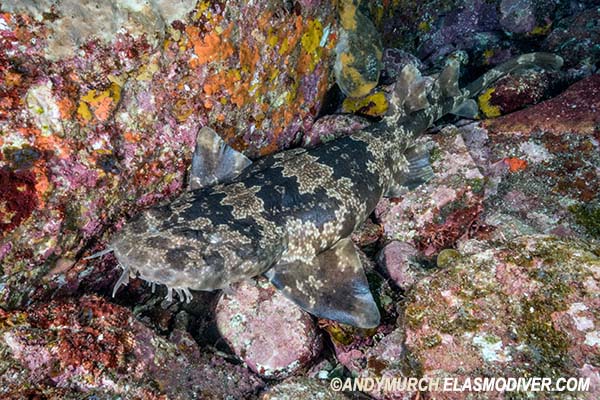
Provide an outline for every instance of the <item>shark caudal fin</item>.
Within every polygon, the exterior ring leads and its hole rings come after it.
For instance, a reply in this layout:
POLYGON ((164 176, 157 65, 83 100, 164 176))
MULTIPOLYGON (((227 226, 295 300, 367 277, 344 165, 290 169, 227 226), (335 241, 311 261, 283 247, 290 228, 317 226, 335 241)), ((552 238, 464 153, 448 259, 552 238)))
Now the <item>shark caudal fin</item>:
POLYGON ((434 121, 449 113, 463 116, 467 116, 475 111, 477 107, 476 102, 471 99, 503 77, 514 71, 536 67, 548 70, 557 70, 561 68, 563 64, 563 59, 556 55, 549 53, 538 52, 525 54, 517 57, 495 67, 485 73, 480 77, 463 88, 460 95, 442 99, 442 106, 433 114, 434 121))
MULTIPOLYGON (((411 142, 415 136, 426 130, 437 120, 448 113, 468 118, 476 118, 479 111, 477 103, 472 98, 502 77, 516 70, 534 67, 538 67, 551 70, 559 69, 564 61, 558 56, 547 53, 531 53, 520 56, 492 69, 473 82, 461 89, 459 85, 460 68, 466 61, 465 53, 458 52, 447 60, 444 68, 437 76, 422 76, 420 71, 413 65, 409 64, 402 69, 389 100, 390 105, 388 114, 385 118, 385 124, 389 126, 389 130, 395 137, 389 140, 402 140, 411 142)), ((404 152, 408 166, 408 172, 399 177, 388 189, 386 196, 397 196, 427 181, 434 175, 429 162, 428 150, 417 144, 407 147, 404 152)))
POLYGON ((508 61, 493 68, 485 73, 479 78, 466 86, 463 90, 463 96, 472 97, 478 94, 485 89, 504 76, 514 71, 536 67, 548 70, 559 70, 563 64, 563 60, 561 57, 551 53, 538 52, 532 53, 524 54, 508 61))
POLYGON ((311 260, 304 260, 280 261, 264 274, 282 294, 299 306, 317 317, 330 319, 343 323, 363 328, 373 328, 380 324, 380 315, 376 304, 373 298, 358 254, 352 242, 348 237, 340 240, 331 248, 319 254, 311 260))

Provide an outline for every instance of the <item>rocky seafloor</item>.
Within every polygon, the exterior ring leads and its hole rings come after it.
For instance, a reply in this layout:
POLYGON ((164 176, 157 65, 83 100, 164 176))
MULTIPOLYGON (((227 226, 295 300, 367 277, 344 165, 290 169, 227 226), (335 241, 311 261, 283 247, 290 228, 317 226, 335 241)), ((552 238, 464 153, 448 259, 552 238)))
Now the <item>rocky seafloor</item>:
POLYGON ((219 399, 223 398, 306 399, 370 398, 381 399, 600 399, 600 90, 600 7, 595 1, 484 0, 376 1, 358 5, 377 30, 384 48, 378 85, 360 98, 347 98, 335 85, 336 49, 340 35, 350 35, 358 54, 371 33, 349 25, 340 9, 350 1, 96 1, 1 1, 0 7, 0 399, 219 399), (532 51, 555 52, 565 60, 561 71, 525 70, 502 79, 479 96, 480 120, 445 118, 420 139, 430 152, 435 178, 398 198, 383 199, 354 238, 383 318, 377 329, 362 330, 315 318, 293 305, 264 280, 241 283, 224 292, 196 292, 190 304, 165 300, 166 289, 153 290, 137 278, 111 298, 120 270, 113 255, 86 261, 82 258, 100 250, 131 216, 183 191, 197 130, 208 124, 231 145, 253 159, 287 148, 314 145, 370 124, 387 111, 386 91, 408 59, 426 74, 438 72, 445 58, 459 49, 467 53, 470 61, 463 75, 465 82, 513 56, 532 51), (462 378, 479 377, 589 377, 590 387, 586 392, 433 392, 369 390, 334 392, 329 384, 336 377, 389 377, 462 378))

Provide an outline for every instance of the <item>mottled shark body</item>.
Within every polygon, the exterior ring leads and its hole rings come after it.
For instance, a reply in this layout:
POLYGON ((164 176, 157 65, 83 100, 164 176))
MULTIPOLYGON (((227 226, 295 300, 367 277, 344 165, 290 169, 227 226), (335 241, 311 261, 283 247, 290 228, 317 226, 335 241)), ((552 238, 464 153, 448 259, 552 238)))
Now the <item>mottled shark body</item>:
POLYGON ((364 222, 383 196, 397 194, 402 187, 412 187, 432 175, 426 153, 415 144, 415 138, 445 114, 478 111, 470 98, 511 70, 532 66, 556 68, 561 66, 561 59, 551 54, 535 53, 522 56, 490 71, 464 89, 458 89, 458 61, 454 60, 433 80, 423 79, 415 68, 408 66, 403 69, 390 102, 390 116, 368 128, 311 149, 293 149, 265 157, 251 164, 244 156, 230 148, 208 127, 200 131, 191 171, 192 188, 172 202, 150 208, 129 221, 115 236, 110 246, 124 271, 115 291, 130 275, 165 285, 185 298, 191 298, 190 290, 212 290, 226 288, 232 283, 263 274, 288 298, 312 314, 360 327, 373 327, 379 324, 380 317, 350 235, 364 222))

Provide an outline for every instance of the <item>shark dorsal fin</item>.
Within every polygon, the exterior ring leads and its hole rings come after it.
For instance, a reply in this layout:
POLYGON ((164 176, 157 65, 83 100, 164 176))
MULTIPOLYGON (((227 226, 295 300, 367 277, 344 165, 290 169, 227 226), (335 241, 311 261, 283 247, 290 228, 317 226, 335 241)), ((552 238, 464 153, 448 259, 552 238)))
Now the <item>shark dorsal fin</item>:
POLYGON ((193 190, 228 181, 236 177, 244 169, 252 163, 248 158, 228 145, 214 130, 208 127, 203 127, 197 134, 196 146, 193 156, 189 179, 189 189, 193 190))
POLYGON ((410 87, 410 91, 404 102, 404 106, 405 110, 408 114, 424 109, 430 106, 428 98, 428 93, 431 88, 431 81, 424 78, 420 78, 414 82, 410 87))
POLYGON ((395 95, 397 99, 397 104, 401 107, 403 106, 406 99, 410 93, 411 86, 416 80, 421 78, 421 73, 413 64, 408 64, 404 66, 399 75, 397 81, 395 85, 395 95))
POLYGON ((334 246, 318 255, 308 262, 302 260, 286 261, 281 261, 270 269, 265 275, 286 297, 305 310, 318 317, 330 319, 343 323, 363 328, 371 328, 377 326, 380 321, 379 311, 370 291, 359 256, 350 239, 346 238, 339 241, 334 246))
POLYGON ((459 87, 460 61, 455 58, 449 58, 446 63, 446 65, 439 75, 438 80, 442 98, 443 97, 454 97, 459 96, 461 92, 459 87))
POLYGON ((427 108, 430 104, 428 99, 428 95, 432 88, 432 83, 431 79, 423 77, 417 67, 412 64, 406 64, 403 68, 400 73, 397 81, 395 85, 394 102, 407 114, 427 108))

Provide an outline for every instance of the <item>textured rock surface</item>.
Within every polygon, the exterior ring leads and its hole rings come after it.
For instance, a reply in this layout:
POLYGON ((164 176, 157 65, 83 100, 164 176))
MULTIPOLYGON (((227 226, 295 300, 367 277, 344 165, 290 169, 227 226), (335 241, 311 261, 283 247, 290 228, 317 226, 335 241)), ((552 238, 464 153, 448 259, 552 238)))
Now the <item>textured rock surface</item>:
POLYGON ((600 43, 600 25, 598 21, 600 17, 600 9, 597 7, 590 7, 573 16, 561 20, 552 31, 545 40, 544 45, 548 50, 558 53, 564 58, 567 67, 578 67, 586 64, 590 65, 597 64, 600 59, 600 49, 597 44, 600 43))
POLYGON ((80 298, 44 303, 22 312, 0 312, 0 397, 18 398, 26 392, 31 396, 45 396, 52 398, 91 396, 96 395, 100 398, 119 396, 126 398, 158 399, 166 397, 176 399, 205 398, 244 397, 256 392, 264 384, 243 368, 228 363, 218 357, 201 353, 196 343, 186 332, 174 331, 169 341, 161 337, 133 318, 129 310, 93 296, 85 296, 80 298))
POLYGON ((487 172, 485 222, 500 227, 496 235, 510 237, 529 232, 547 233, 565 237, 579 236, 590 238, 599 238, 598 221, 600 179, 598 172, 600 161, 598 156, 599 140, 597 128, 598 120, 598 82, 598 75, 594 75, 573 85, 557 97, 521 111, 483 123, 488 130, 466 127, 464 134, 474 153, 479 153, 479 166, 487 172))
POLYGON ((362 118, 351 115, 341 115, 327 115, 317 120, 310 130, 303 136, 302 143, 303 147, 312 147, 340 137, 345 134, 349 134, 358 129, 361 129, 369 125, 369 122, 362 118))
POLYGON ((104 44, 110 44, 117 40, 119 30, 123 30, 136 39, 145 36, 153 47, 158 45, 164 38, 166 26, 176 20, 182 19, 194 8, 196 0, 160 1, 148 3, 138 2, 96 1, 76 1, 70 0, 59 2, 45 0, 39 1, 26 1, 6 2, 3 6, 3 10, 11 14, 25 14, 31 16, 37 21, 42 21, 49 32, 46 40, 45 57, 54 61, 75 56, 80 49, 91 40, 97 39, 104 44))
MULTIPOLYGON (((600 261, 598 244, 574 241, 561 241, 550 237, 532 236, 521 238, 506 245, 471 254, 463 253, 463 257, 453 265, 418 282, 408 296, 403 320, 406 330, 405 347, 420 364, 425 377, 509 376, 592 377, 592 388, 590 392, 577 394, 577 398, 588 399, 596 398, 600 392, 597 358, 600 353, 598 338, 599 276, 600 261)), ((464 398, 452 393, 436 393, 436 398, 464 398)), ((493 398, 507 398, 508 394, 495 393, 493 398)), ((487 394, 481 393, 471 398, 489 398, 487 394)), ((540 399, 544 394, 538 393, 540 399)))
POLYGON ((384 199, 378 204, 375 214, 383 227, 385 239, 412 243, 429 258, 445 248, 451 247, 462 237, 469 237, 486 231, 480 224, 484 178, 474 161, 462 137, 451 125, 432 138, 427 137, 428 145, 432 150, 432 165, 435 175, 431 181, 396 199, 384 199))
POLYGON ((406 242, 392 241, 384 247, 379 255, 379 263, 387 274, 399 288, 405 290, 411 287, 415 282, 419 273, 420 268, 416 265, 415 257, 419 254, 413 244, 406 242))
MULTIPOLYGON (((369 341, 370 347, 354 348, 350 353, 343 353, 338 350, 338 359, 356 376, 366 378, 380 377, 391 378, 399 378, 405 376, 417 376, 418 371, 413 368, 417 365, 411 365, 411 361, 405 356, 404 337, 404 333, 400 330, 395 330, 390 332, 385 332, 385 335, 374 335, 369 341)), ((418 393, 410 390, 394 392, 388 392, 382 389, 374 388, 367 393, 375 399, 390 399, 405 400, 412 399, 418 393)))
POLYGON ((322 346, 321 338, 310 315, 297 307, 278 292, 267 282, 261 282, 257 286, 250 283, 242 283, 232 287, 232 294, 222 294, 216 309, 216 318, 219 331, 236 354, 255 372, 264 377, 271 378, 283 378, 303 370, 319 353, 322 346))
POLYGON ((2 236, 0 255, 3 259, 1 304, 15 307, 24 304, 61 256, 73 265, 92 238, 97 243, 102 234, 141 208, 180 192, 198 128, 209 124, 235 147, 254 157, 288 147, 297 141, 299 132, 310 128, 330 79, 331 51, 335 45, 336 14, 330 2, 315 1, 290 4, 267 0, 242 4, 203 1, 153 2, 104 2, 63 2, 50 10, 48 2, 4 2, 0 19, 0 121, 2 128, 0 166, 1 194, 7 205, 0 208, 2 236))
POLYGON ((556 97, 539 104, 535 108, 523 110, 500 118, 491 120, 485 124, 493 132, 511 132, 527 134, 537 131, 559 134, 567 132, 575 132, 583 134, 593 134, 597 132, 597 127, 600 122, 600 116, 598 112, 600 108, 600 75, 593 75, 576 83, 556 97))
POLYGON ((538 71, 528 70, 522 73, 510 75, 500 80, 481 94, 478 99, 481 114, 485 117, 489 118, 507 114, 525 107, 539 102, 548 98, 553 91, 555 83, 558 78, 559 74, 545 71, 538 71))
POLYGON ((579 70, 594 71, 598 58, 598 44, 597 4, 596 0, 562 1, 549 2, 544 0, 498 0, 494 1, 474 0, 461 1, 433 0, 425 2, 410 1, 371 2, 368 8, 375 19, 382 33, 384 47, 400 48, 415 54, 428 65, 440 63, 445 56, 456 50, 467 50, 471 60, 468 69, 487 68, 520 53, 542 50, 556 52, 567 58, 567 66, 579 70))
POLYGON ((597 125, 598 113, 597 74, 573 85, 557 97, 503 117, 460 127, 447 126, 431 139, 430 145, 434 179, 397 199, 383 200, 378 204, 375 215, 383 226, 385 239, 412 243, 429 258, 443 249, 452 247, 462 240, 472 237, 511 237, 531 233, 545 233, 566 236, 578 235, 589 238, 598 237, 598 225, 595 221, 598 211, 599 169, 597 125))

